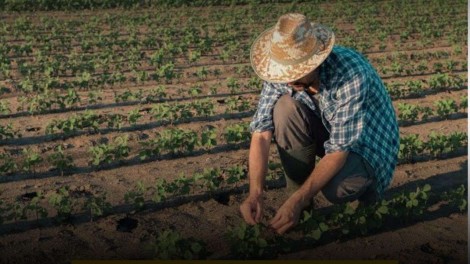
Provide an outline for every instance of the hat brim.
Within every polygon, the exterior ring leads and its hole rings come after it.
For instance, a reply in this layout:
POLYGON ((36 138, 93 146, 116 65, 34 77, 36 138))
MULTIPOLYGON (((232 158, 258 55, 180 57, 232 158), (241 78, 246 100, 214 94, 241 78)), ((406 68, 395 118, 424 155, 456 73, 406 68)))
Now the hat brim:
POLYGON ((314 32, 321 44, 319 50, 311 56, 311 57, 300 63, 288 65, 279 63, 271 58, 270 53, 270 43, 274 29, 274 27, 270 28, 262 33, 260 35, 253 43, 250 52, 250 58, 251 64, 256 74, 263 80, 274 83, 287 83, 295 81, 305 76, 317 68, 328 56, 332 51, 335 41, 334 32, 325 26, 311 22, 314 32))

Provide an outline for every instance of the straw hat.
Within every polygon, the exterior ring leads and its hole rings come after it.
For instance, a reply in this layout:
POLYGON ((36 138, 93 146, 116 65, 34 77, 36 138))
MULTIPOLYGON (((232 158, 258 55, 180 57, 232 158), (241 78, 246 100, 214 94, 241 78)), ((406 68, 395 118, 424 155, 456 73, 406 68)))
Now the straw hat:
POLYGON ((314 70, 325 60, 332 50, 335 40, 334 33, 328 28, 322 25, 311 22, 302 14, 291 13, 281 16, 275 26, 263 32, 254 42, 251 48, 250 57, 252 66, 256 74, 263 80, 274 83, 285 83, 292 82, 301 78, 314 70))

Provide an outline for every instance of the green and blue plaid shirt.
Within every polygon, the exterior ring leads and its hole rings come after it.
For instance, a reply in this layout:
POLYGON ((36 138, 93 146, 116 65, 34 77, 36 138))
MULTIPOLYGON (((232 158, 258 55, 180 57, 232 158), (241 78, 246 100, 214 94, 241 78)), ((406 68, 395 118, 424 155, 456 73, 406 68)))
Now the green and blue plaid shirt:
MULTIPOLYGON (((330 134, 330 138, 324 144, 326 154, 338 151, 352 151, 360 155, 367 160, 374 170, 377 181, 377 193, 382 196, 384 190, 390 184, 397 161, 397 156, 399 148, 399 132, 395 112, 390 98, 379 75, 362 55, 352 50, 339 46, 335 46, 330 54, 320 67, 320 79, 319 106, 323 123, 330 134)), ((281 95, 288 94, 293 94, 293 98, 303 103, 317 114, 316 106, 309 94, 305 92, 292 93, 292 88, 285 84, 277 84, 264 82, 258 107, 250 126, 251 132, 259 132, 269 130, 274 131, 272 116, 274 104, 281 95)))

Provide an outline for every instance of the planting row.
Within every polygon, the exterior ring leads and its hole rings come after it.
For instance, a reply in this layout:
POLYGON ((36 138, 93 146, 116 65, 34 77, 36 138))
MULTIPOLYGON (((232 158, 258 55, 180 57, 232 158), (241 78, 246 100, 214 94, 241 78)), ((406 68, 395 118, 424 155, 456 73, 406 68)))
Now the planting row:
MULTIPOLYGON (((207 89, 203 88, 201 84, 197 83, 185 89, 181 88, 176 88, 170 92, 165 85, 159 85, 154 88, 146 90, 140 89, 133 91, 127 89, 121 92, 114 91, 114 95, 112 100, 116 103, 133 103, 146 104, 154 102, 161 102, 167 100, 179 100, 187 98, 193 98, 205 96, 204 91, 206 89, 208 95, 214 96, 222 92, 227 92, 231 94, 235 94, 251 92, 259 92, 262 85, 261 79, 254 77, 248 80, 248 83, 244 83, 232 77, 226 78, 226 85, 221 92, 221 83, 214 84, 207 89), (179 97, 175 98, 171 95, 176 95, 179 97)), ((73 110, 81 106, 88 108, 98 104, 103 103, 102 90, 94 90, 90 91, 85 95, 80 95, 74 88, 69 88, 64 95, 55 91, 47 91, 35 95, 21 96, 17 97, 18 106, 16 111, 26 111, 30 114, 38 114, 50 112, 61 112, 73 110)), ((7 115, 12 113, 9 100, 0 100, 0 114, 7 115)))
MULTIPOLYGON (((396 193, 389 199, 384 199, 370 205, 360 205, 355 207, 350 203, 335 205, 327 215, 319 213, 313 209, 303 211, 299 225, 291 232, 302 233, 302 241, 297 241, 287 236, 272 235, 270 229, 263 224, 249 226, 244 222, 235 226, 230 226, 224 235, 230 246, 230 257, 246 259, 274 257, 281 253, 287 253, 295 251, 299 243, 314 245, 321 243, 321 239, 328 236, 341 237, 349 237, 370 234, 391 223, 402 225, 414 221, 419 221, 424 213, 436 202, 443 203, 454 211, 466 212, 467 208, 467 191, 466 186, 462 185, 440 194, 431 192, 431 186, 427 184, 411 191, 396 193)), ((192 238, 185 238, 176 231, 172 230, 163 230, 154 237, 148 249, 152 250, 152 255, 158 259, 201 259, 206 258, 212 253, 207 250, 205 241, 192 238)), ((41 204, 46 197, 41 193, 35 193, 28 204, 17 202, 10 204, 0 200, 0 221, 17 221, 35 217, 37 221, 41 218, 45 218, 49 215, 48 210, 41 204)), ((60 222, 69 221, 76 212, 79 202, 68 187, 63 187, 48 196, 49 205, 56 210, 54 218, 60 222)), ((91 220, 108 215, 112 205, 106 201, 106 193, 99 195, 89 194, 82 203, 81 209, 89 214, 91 220)), ((138 184, 136 192, 128 192, 125 196, 126 203, 133 203, 136 209, 142 210, 145 203, 142 193, 146 189, 142 184, 138 184)), ((155 203, 160 203, 158 195, 155 203)), ((157 183, 154 189, 161 188, 157 183)))
MULTIPOLYGON (((124 194, 123 201, 132 207, 135 212, 138 212, 161 203, 183 196, 199 194, 215 195, 245 184, 247 169, 241 165, 238 165, 226 168, 208 168, 187 177, 183 172, 173 180, 169 181, 162 179, 156 179, 154 183, 146 185, 140 181, 132 188, 124 194)), ((46 217, 50 214, 45 206, 40 204, 48 197, 51 206, 57 211, 57 217, 61 220, 69 219, 72 215, 81 213, 80 208, 89 214, 91 222, 95 218, 107 213, 112 208, 110 204, 106 202, 106 192, 98 195, 94 191, 88 190, 84 193, 76 187, 63 186, 58 190, 52 192, 39 192, 27 193, 18 197, 13 203, 8 203, 0 198, 0 224, 6 222, 31 219, 32 216, 37 219, 46 217)), ((267 180, 276 180, 280 164, 270 164, 270 169, 267 180)))
MULTIPOLYGON (((113 141, 88 147, 89 154, 88 165, 98 169, 106 164, 114 164, 119 165, 129 161, 129 155, 133 152, 137 152, 132 161, 149 161, 169 157, 191 155, 203 151, 209 151, 217 147, 221 147, 220 142, 221 138, 227 147, 248 143, 250 139, 249 123, 236 123, 226 127, 224 131, 220 136, 216 127, 207 126, 200 130, 172 128, 156 132, 153 138, 145 140, 139 140, 140 149, 132 151, 128 143, 128 135, 115 137, 113 141)), ((400 137, 399 163, 411 162, 428 157, 440 157, 444 155, 453 153, 466 147, 468 143, 466 132, 456 132, 449 134, 438 134, 432 131, 428 136, 426 141, 421 140, 416 133, 400 137)), ((15 157, 6 152, 1 153, 0 168, 0 173, 4 175, 15 173, 20 169, 25 172, 34 174, 37 167, 46 165, 42 155, 29 148, 24 148, 22 153, 19 157, 15 157)), ((49 170, 55 170, 61 173, 74 171, 75 165, 72 157, 63 151, 62 147, 59 145, 54 148, 54 152, 48 156, 47 160, 53 167, 49 170)))
POLYGON ((443 119, 444 118, 448 118, 452 115, 458 113, 464 113, 460 111, 467 109, 468 105, 468 95, 461 96, 461 101, 457 102, 452 99, 445 99, 439 100, 434 103, 435 109, 427 106, 422 106, 414 104, 402 103, 398 103, 398 120, 400 125, 409 124, 413 124, 416 120, 425 121, 429 119, 429 118, 436 117, 443 119))
POLYGON ((407 98, 411 98, 422 97, 428 93, 437 92, 447 91, 448 89, 457 88, 455 89, 465 88, 465 84, 467 83, 467 79, 462 75, 443 73, 432 74, 428 79, 420 79, 404 81, 385 81, 385 85, 388 92, 392 99, 407 98))
POLYGON ((443 155, 451 153, 458 149, 468 145, 468 140, 466 132, 455 132, 448 134, 438 134, 433 131, 428 135, 428 139, 424 141, 420 139, 418 134, 412 134, 404 136, 400 138, 400 149, 398 157, 401 162, 412 162, 417 160, 421 156, 426 155, 424 154, 430 155, 433 157, 440 157, 443 155))
MULTIPOLYGON (((47 124, 45 131, 46 135, 59 133, 67 137, 84 130, 95 133, 102 129, 102 125, 106 123, 106 128, 110 129, 121 130, 124 126, 135 127, 140 120, 149 115, 151 120, 155 120, 159 126, 167 124, 186 122, 199 118, 214 116, 216 112, 227 114, 235 114, 249 112, 254 108, 255 102, 247 98, 238 96, 216 100, 206 99, 195 100, 190 102, 161 103, 133 109, 126 114, 98 114, 91 110, 88 110, 83 113, 75 114, 65 119, 54 119, 47 124), (221 107, 217 111, 216 106, 221 107)), ((409 125, 418 120, 425 121, 434 118, 443 119, 451 117, 453 114, 464 113, 468 106, 468 98, 465 94, 458 102, 452 99, 445 99, 439 100, 434 103, 435 108, 413 104, 405 103, 398 103, 397 107, 398 119, 400 125, 409 125)), ((22 134, 10 124, 4 125, 0 125, 0 140, 6 140, 22 137, 22 134)), ((69 97, 58 97, 62 100, 59 105, 68 107, 78 101, 76 93, 70 90, 69 97)), ((116 101, 139 100, 143 98, 139 92, 139 97, 129 91, 115 97, 116 101)), ((43 111, 47 109, 40 109, 45 105, 38 104, 34 107, 43 111)), ((50 100, 47 105, 48 107, 54 98, 43 98, 46 100, 50 100)), ((154 100, 149 95, 144 100, 154 100)), ((195 93, 200 92, 196 89, 195 93)), ((188 92, 192 92, 191 88, 188 92)))
MULTIPOLYGON (((21 96, 17 97, 19 106, 15 111, 26 111, 31 114, 37 114, 49 112, 57 112, 71 110, 81 105, 86 106, 92 106, 103 102, 101 90, 94 90, 90 91, 85 95, 80 96, 75 89, 69 88, 64 95, 55 91, 41 92, 35 95, 21 96)), ((422 97, 426 94, 432 92, 439 92, 445 89, 454 88, 458 89, 464 87, 466 80, 460 75, 444 73, 433 74, 428 79, 409 80, 404 82, 388 81, 385 82, 386 88, 390 95, 394 99, 416 97, 422 97)), ((118 103, 125 102, 143 103, 160 102, 170 97, 167 86, 159 85, 154 88, 144 91, 141 89, 134 91, 127 89, 123 92, 114 92, 114 102, 118 103)), ((242 92, 258 92, 262 86, 261 78, 253 77, 246 83, 229 76, 226 80, 226 86, 228 93, 235 94, 242 92)), ((208 90, 198 83, 186 89, 178 88, 176 90, 178 97, 170 96, 174 100, 199 96, 203 96, 203 90, 208 90)), ((4 100, 0 100, 0 114, 7 115, 12 113, 9 101, 4 100)), ((208 95, 217 95, 220 91, 220 82, 211 86, 207 92, 208 95)), ((36 89, 43 90, 39 86, 33 86, 32 89, 36 89)))
MULTIPOLYGON (((250 134, 247 123, 233 124, 226 127, 223 133, 219 135, 215 127, 207 126, 201 131, 175 128, 167 129, 157 132, 152 139, 138 141, 142 147, 138 152, 137 159, 142 160, 155 159, 160 158, 165 155, 190 155, 196 151, 205 150, 209 150, 217 146, 219 138, 223 138, 224 142, 229 145, 245 143, 250 138, 250 134)), ((107 144, 100 144, 89 148, 90 157, 89 160, 89 165, 99 166, 104 164, 124 162, 131 152, 131 148, 128 145, 128 135, 114 137, 114 141, 107 144)), ((6 152, 0 153, 1 157, 0 164, 0 173, 3 174, 13 173, 18 169, 28 172, 35 173, 35 168, 41 165, 44 160, 41 154, 29 148, 25 148, 19 158, 23 163, 17 165, 11 155, 6 152)), ((50 154, 47 159, 53 164, 54 168, 61 172, 68 171, 74 167, 72 157, 64 152, 62 147, 58 146, 54 148, 54 153, 50 154)))

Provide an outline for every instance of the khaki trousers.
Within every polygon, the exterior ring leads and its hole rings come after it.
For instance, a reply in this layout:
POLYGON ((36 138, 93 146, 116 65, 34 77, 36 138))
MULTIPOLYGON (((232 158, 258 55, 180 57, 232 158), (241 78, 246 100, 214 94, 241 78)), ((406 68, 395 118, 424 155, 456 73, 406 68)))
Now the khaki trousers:
MULTIPOLYGON (((294 99, 289 95, 283 95, 276 103, 273 111, 274 131, 274 136, 280 156, 281 162, 285 173, 288 191, 292 193, 299 188, 312 172, 315 167, 316 156, 322 157, 325 155, 324 142, 329 139, 329 134, 319 118, 307 107, 294 99)), ((327 184, 322 190, 323 195, 332 203, 341 203, 351 201, 358 199, 363 202, 367 203, 371 203, 375 201, 377 197, 376 192, 376 184, 373 169, 366 160, 357 153, 353 152, 349 152, 348 157, 344 166, 327 184)))

